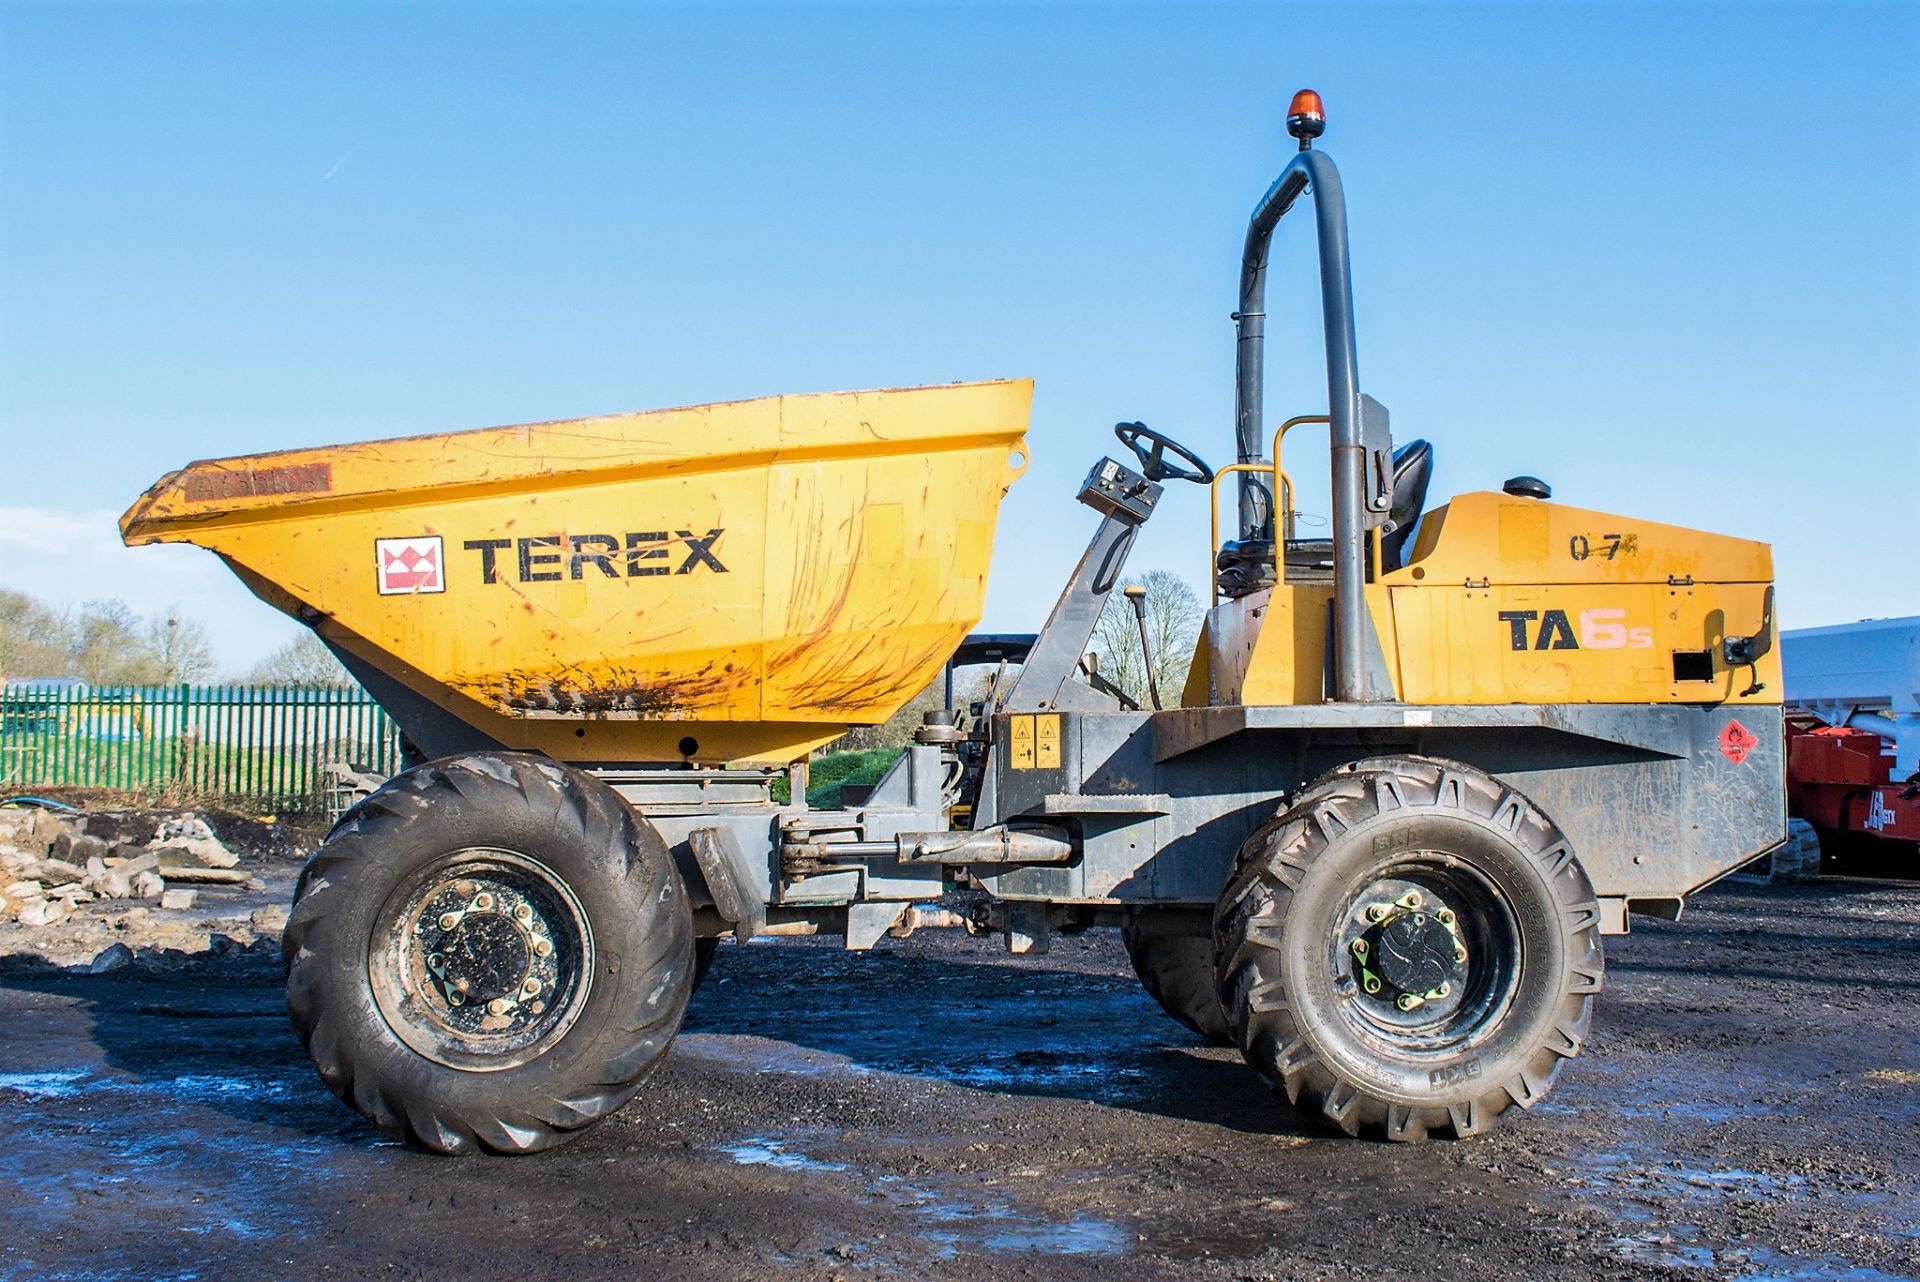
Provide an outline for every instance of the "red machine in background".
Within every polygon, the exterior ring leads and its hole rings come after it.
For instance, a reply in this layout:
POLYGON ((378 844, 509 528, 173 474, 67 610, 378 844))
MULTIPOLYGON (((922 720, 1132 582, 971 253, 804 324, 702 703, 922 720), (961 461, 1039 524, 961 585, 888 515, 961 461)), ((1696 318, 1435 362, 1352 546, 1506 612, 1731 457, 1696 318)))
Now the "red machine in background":
POLYGON ((1782 632, 1789 840, 1768 866, 1775 880, 1805 880, 1825 870, 1910 878, 1920 877, 1920 616, 1905 616, 1782 632))
POLYGON ((1789 812, 1817 830, 1828 855, 1882 855, 1911 860, 1908 875, 1920 874, 1920 852, 1913 848, 1920 839, 1920 779, 1895 779, 1895 743, 1877 733, 1856 728, 1828 726, 1809 713, 1789 713, 1786 725, 1789 812), (1870 850, 1864 841, 1906 844, 1906 849, 1870 850), (1833 837, 1851 837, 1853 841, 1834 842, 1833 837))

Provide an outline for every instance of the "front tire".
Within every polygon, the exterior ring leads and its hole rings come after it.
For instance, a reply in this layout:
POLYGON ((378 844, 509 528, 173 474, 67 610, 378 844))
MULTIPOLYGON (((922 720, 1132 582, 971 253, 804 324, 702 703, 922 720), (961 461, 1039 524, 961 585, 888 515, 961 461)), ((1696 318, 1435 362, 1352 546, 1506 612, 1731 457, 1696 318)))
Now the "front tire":
POLYGON ((1598 907, 1590 882, 1558 828, 1522 795, 1470 766, 1413 757, 1368 760, 1318 781, 1246 841, 1215 916, 1216 973, 1221 1001, 1246 1061, 1297 1108, 1349 1134, 1412 1142, 1435 1132, 1465 1138, 1485 1130, 1514 1104, 1529 1107, 1546 1094, 1564 1061, 1579 1052, 1603 976, 1598 907))
POLYGON ((684 890, 661 838, 609 786, 583 773, 529 754, 489 753, 444 759, 408 770, 347 814, 305 871, 283 940, 290 1014, 326 1085, 390 1136, 442 1153, 525 1153, 548 1149, 621 1107, 665 1052, 691 994, 694 960, 691 915, 684 890))

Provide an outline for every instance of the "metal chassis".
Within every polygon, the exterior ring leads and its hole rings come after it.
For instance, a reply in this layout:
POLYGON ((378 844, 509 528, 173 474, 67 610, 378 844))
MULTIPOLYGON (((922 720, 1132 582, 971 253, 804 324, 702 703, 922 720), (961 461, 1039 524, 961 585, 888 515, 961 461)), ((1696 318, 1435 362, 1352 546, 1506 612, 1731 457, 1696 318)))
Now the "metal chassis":
POLYGON ((1304 784, 1331 769, 1370 757, 1411 753, 1474 765, 1508 784, 1558 823, 1599 893, 1606 933, 1624 933, 1629 912, 1677 918, 1685 897, 1777 843, 1786 823, 1778 783, 1783 762, 1777 708, 1631 705, 1504 706, 1321 705, 1308 707, 1178 709, 1161 712, 1002 713, 992 718, 990 760, 971 833, 943 832, 952 750, 916 744, 866 805, 820 812, 772 805, 756 773, 718 772, 737 797, 673 800, 665 792, 715 787, 677 771, 608 773, 673 846, 695 899, 709 904, 705 934, 845 933, 848 948, 868 948, 883 935, 935 920, 912 906, 949 890, 964 870, 997 904, 973 923, 1001 929, 1020 952, 1043 948, 1051 927, 1127 921, 1176 909, 1210 910, 1245 838, 1304 784), (1059 765, 1016 768, 1011 739, 1019 718, 1059 717, 1059 765), (1759 742, 1737 763, 1719 749, 1720 734, 1737 719, 1759 742), (1007 833, 1032 837, 1033 845, 1007 847, 1007 833))
POLYGON ((1011 769, 1006 747, 1016 713, 996 720, 994 769, 977 810, 982 822, 1067 824, 1081 855, 1072 865, 1008 868, 976 874, 995 897, 1067 903, 1212 906, 1243 840, 1303 785, 1334 768, 1370 757, 1412 754, 1471 764, 1514 788, 1558 823, 1601 896, 1608 931, 1624 932, 1628 910, 1676 917, 1682 899, 1782 840, 1780 713, 1775 708, 1626 705, 1407 706, 1330 704, 1300 707, 1179 709, 1156 713, 1060 714, 1061 764, 1058 768, 1011 769), (1736 719, 1760 741, 1737 763, 1720 751, 1719 735, 1736 719))

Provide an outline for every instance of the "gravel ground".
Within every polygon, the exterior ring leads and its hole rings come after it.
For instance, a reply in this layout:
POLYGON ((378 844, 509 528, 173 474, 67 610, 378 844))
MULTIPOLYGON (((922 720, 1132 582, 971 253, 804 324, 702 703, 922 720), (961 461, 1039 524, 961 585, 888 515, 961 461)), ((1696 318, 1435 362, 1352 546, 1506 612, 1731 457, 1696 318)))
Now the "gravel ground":
POLYGON ((1920 885, 1831 880, 1805 888, 1725 887, 1701 897, 1681 924, 1648 923, 1609 945, 1609 975, 1590 1043, 1543 1105, 1482 1140, 1405 1148, 1331 1138, 1278 1106, 1231 1054, 1201 1045, 1141 994, 1112 931, 1057 941, 1052 955, 1018 961, 951 932, 926 932, 861 958, 812 940, 725 947, 667 1063, 619 1117, 553 1154, 515 1160, 433 1158, 386 1143, 324 1091, 287 1028, 276 961, 256 951, 193 959, 159 956, 97 978, 0 963, 0 1279, 324 1278, 997 1279, 1789 1278, 1861 1281, 1920 1277, 1920 885))

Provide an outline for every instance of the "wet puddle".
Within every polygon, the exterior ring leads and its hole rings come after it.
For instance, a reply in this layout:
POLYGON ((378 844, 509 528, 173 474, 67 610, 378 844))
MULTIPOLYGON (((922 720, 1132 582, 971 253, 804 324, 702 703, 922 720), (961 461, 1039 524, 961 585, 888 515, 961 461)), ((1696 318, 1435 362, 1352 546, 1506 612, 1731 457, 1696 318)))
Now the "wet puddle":
POLYGON ((1757 1200, 1777 1200, 1803 1194, 1807 1180, 1798 1174, 1777 1175, 1735 1168, 1703 1168, 1689 1166, 1677 1161, 1655 1162, 1625 1150, 1613 1150, 1584 1157, 1580 1163, 1589 1186, 1606 1191, 1628 1191, 1638 1195, 1655 1191, 1687 1198, 1727 1196, 1757 1200))
POLYGON ((1640 1057, 1625 1053, 1612 1062, 1585 1063, 1569 1076, 1541 1111, 1560 1113, 1606 1112, 1623 1119, 1614 1147, 1577 1156, 1569 1167, 1579 1199, 1601 1207, 1621 1225, 1621 1234, 1606 1245, 1622 1261, 1659 1268, 1739 1276, 1742 1282, 1896 1282, 1893 1275, 1834 1256, 1801 1256, 1776 1250, 1761 1237, 1770 1207, 1801 1215, 1810 1198, 1843 1199, 1850 1210, 1904 1223, 1918 1206, 1910 1188, 1855 1189, 1819 1175, 1751 1168, 1712 1160, 1734 1139, 1767 1134, 1792 1112, 1794 1101, 1780 1098, 1744 1064, 1716 1071, 1695 1062, 1684 1080, 1648 1070, 1640 1057), (1632 1093, 1618 1089, 1629 1079, 1636 1084, 1632 1093))
POLYGON ((726 1154, 739 1164, 753 1166, 767 1166, 775 1169, 826 1172, 846 1171, 848 1167, 844 1164, 818 1160, 791 1151, 780 1141, 758 1137, 753 1137, 739 1143, 719 1146, 719 1151, 726 1154))
POLYGON ((88 1076, 82 1069, 46 1072, 22 1072, 0 1073, 0 1090, 13 1091, 36 1099, 64 1098, 78 1093, 82 1088, 79 1084, 88 1076))
POLYGON ((42 1267, 16 1247, 0 1265, 0 1279, 41 1282, 187 1279, 200 1276, 190 1262, 204 1258, 210 1242, 268 1241, 299 1230, 316 1174, 379 1143, 350 1123, 342 1133, 288 1143, 287 1125, 298 1125, 309 1110, 334 1111, 333 1100, 302 1089, 275 1072, 188 1072, 136 1078, 97 1068, 60 1068, 0 1074, 0 1101, 11 1091, 8 1187, 15 1196, 7 1216, 24 1244, 39 1240, 55 1252, 80 1215, 93 1220, 122 1206, 148 1229, 98 1236, 84 1270, 42 1267), (210 1125, 207 1109, 226 1116, 210 1125))
MULTIPOLYGON (((1650 1145, 1646 1151, 1615 1149, 1585 1156, 1577 1163, 1584 1192, 1595 1197, 1624 1226, 1634 1230, 1609 1241, 1607 1249, 1624 1261, 1667 1269, 1735 1272, 1742 1282, 1903 1282, 1895 1275, 1835 1257, 1803 1257, 1780 1252, 1755 1241, 1726 1245, 1722 1232, 1705 1230, 1692 1219, 1712 1214, 1721 1204, 1744 1209, 1804 1199, 1816 1192, 1805 1175, 1757 1171, 1735 1167, 1702 1167, 1671 1158, 1661 1160, 1650 1145)), ((1885 1194, 1874 1194, 1864 1200, 1885 1200, 1885 1194)))
MULTIPOLYGON (((955 1065, 937 1074, 940 1078, 969 1088, 1002 1092, 1045 1093, 1070 1091, 1105 1103, 1144 1082, 1149 1077, 1145 1068, 1116 1063, 1108 1059, 1071 1056, 1042 1050, 1016 1052, 984 1062, 955 1065)), ((923 1065, 916 1070, 925 1074, 923 1065)))
POLYGON ((281 1102, 293 1098, 295 1091, 289 1082, 259 1075, 192 1073, 136 1080, 94 1075, 80 1068, 54 1071, 0 1073, 0 1091, 14 1091, 36 1100, 123 1094, 153 1095, 171 1103, 182 1101, 242 1101, 281 1102))
POLYGON ((1168 1047, 1135 1039, 1121 1051, 1097 1046, 1059 1050, 1032 1048, 986 1051, 948 1063, 890 1051, 854 1049, 846 1054, 819 1050, 769 1038, 713 1033, 683 1034, 676 1050, 736 1071, 816 1077, 843 1074, 862 1076, 879 1073, 925 1078, 969 1089, 1006 1094, 1060 1095, 1125 1106, 1154 1091, 1170 1072, 1211 1070, 1211 1062, 1190 1063, 1192 1047, 1168 1047))
POLYGON ((1688 1239, 1700 1232, 1695 1225, 1677 1225, 1672 1232, 1644 1233, 1614 1239, 1608 1246, 1625 1261, 1663 1268, 1702 1271, 1718 1269, 1735 1271, 1741 1282, 1911 1282, 1896 1275, 1830 1257, 1814 1259, 1794 1258, 1757 1246, 1711 1248, 1688 1239))
MULTIPOLYGON (((1068 1255, 1118 1256, 1128 1251, 1134 1236, 1122 1225, 1088 1214, 1061 1220, 1049 1219, 1022 1209, 1006 1194, 943 1189, 937 1180, 883 1174, 865 1179, 864 1194, 915 1221, 917 1234, 929 1244, 934 1258, 953 1259, 974 1251, 1068 1255)), ((850 1164, 816 1158, 797 1150, 793 1141, 756 1135, 716 1149, 740 1165, 827 1174, 866 1174, 850 1164)))

